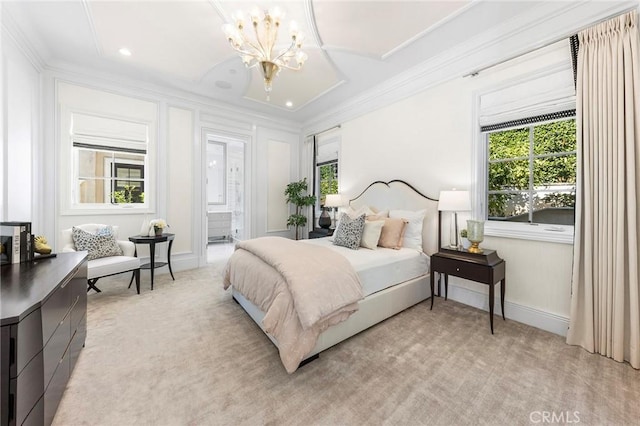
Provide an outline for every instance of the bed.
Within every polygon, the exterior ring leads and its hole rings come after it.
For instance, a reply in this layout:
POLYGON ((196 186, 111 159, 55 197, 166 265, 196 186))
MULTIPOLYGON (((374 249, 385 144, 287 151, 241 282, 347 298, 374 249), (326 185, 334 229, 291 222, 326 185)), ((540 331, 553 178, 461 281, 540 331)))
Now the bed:
MULTIPOLYGON (((422 194, 409 184, 399 179, 388 182, 377 181, 371 184, 359 195, 350 201, 350 208, 357 209, 366 206, 373 207, 380 211, 386 210, 425 211, 422 223, 421 250, 406 248, 395 250, 384 248, 373 250, 362 248, 354 250, 333 245, 331 237, 287 243, 299 247, 319 246, 336 253, 345 255, 362 284, 362 298, 356 302, 356 308, 350 305, 345 308, 347 312, 336 320, 321 328, 317 336, 313 336, 313 344, 307 344, 296 357, 285 359, 282 348, 275 337, 265 331, 265 313, 251 301, 254 295, 246 291, 246 284, 234 283, 232 261, 228 262, 224 278, 232 288, 233 297, 279 349, 282 360, 286 370, 291 373, 306 361, 315 358, 322 351, 430 297, 429 274, 429 255, 437 251, 439 235, 437 201, 422 194), (238 287, 245 289, 239 292, 238 287)), ((253 263, 236 264, 235 269, 249 269, 253 263)), ((232 258, 237 255, 244 249, 237 249, 232 258)))

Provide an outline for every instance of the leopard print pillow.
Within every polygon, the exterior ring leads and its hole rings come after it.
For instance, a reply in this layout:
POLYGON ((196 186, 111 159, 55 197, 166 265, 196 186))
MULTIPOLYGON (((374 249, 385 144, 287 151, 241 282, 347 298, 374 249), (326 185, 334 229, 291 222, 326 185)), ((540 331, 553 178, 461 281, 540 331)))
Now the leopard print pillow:
POLYGON ((340 219, 340 224, 334 235, 333 245, 343 246, 355 250, 359 248, 365 224, 366 214, 362 214, 356 218, 351 218, 348 214, 343 213, 340 219))
POLYGON ((121 249, 112 233, 105 235, 98 235, 87 232, 79 228, 73 227, 72 230, 72 237, 77 251, 85 250, 88 251, 88 260, 92 260, 105 257, 116 256, 124 255, 121 249))

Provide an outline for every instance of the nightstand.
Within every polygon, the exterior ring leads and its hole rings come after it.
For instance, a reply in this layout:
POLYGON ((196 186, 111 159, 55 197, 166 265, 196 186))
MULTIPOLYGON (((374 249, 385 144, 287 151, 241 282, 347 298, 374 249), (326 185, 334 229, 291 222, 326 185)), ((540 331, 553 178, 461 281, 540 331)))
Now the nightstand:
POLYGON ((505 320, 504 311, 505 273, 505 261, 499 257, 496 251, 485 249, 481 254, 470 253, 465 250, 446 249, 442 248, 440 251, 432 255, 430 259, 430 284, 432 297, 431 300, 431 309, 433 308, 434 298, 434 278, 435 272, 444 275, 445 281, 445 300, 447 300, 448 284, 448 276, 451 275, 489 285, 489 307, 491 332, 493 335, 494 289, 495 282, 501 281, 500 290, 501 304, 503 320, 505 320))
POLYGON ((313 231, 309 232, 309 239, 328 237, 333 235, 334 229, 320 228, 315 228, 313 231))

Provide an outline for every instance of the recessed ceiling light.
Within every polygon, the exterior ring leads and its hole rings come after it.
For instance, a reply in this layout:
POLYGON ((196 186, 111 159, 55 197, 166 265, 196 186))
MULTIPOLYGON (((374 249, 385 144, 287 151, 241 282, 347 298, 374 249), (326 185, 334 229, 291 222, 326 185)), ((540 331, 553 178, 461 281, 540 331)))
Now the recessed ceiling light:
POLYGON ((293 102, 291 101, 287 101, 285 105, 288 107, 292 107, 293 106, 293 102))
POLYGON ((119 49, 119 53, 124 56, 131 56, 132 54, 132 53, 128 48, 124 47, 119 49))

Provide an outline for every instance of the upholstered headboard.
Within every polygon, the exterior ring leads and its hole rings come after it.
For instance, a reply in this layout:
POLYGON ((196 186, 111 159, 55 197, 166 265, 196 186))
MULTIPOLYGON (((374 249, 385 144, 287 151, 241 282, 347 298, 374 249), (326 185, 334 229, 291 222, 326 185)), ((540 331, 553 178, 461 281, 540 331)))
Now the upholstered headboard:
POLYGON ((426 209, 426 214, 423 224, 422 237, 422 242, 423 250, 426 254, 430 255, 438 251, 438 201, 421 193, 409 184, 401 180, 393 180, 388 182, 378 181, 372 183, 359 195, 350 200, 350 207, 357 208, 365 205, 380 210, 395 210, 395 209, 416 211, 426 209))

